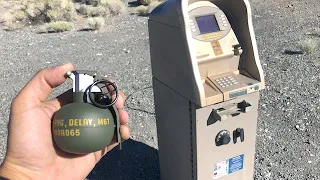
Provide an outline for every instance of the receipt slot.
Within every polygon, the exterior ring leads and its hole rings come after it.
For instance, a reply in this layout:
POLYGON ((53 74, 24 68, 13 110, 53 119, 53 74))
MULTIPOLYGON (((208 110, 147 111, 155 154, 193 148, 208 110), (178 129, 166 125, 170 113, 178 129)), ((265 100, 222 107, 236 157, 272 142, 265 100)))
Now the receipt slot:
POLYGON ((232 180, 244 180, 253 179, 255 144, 259 97, 259 91, 264 89, 264 77, 259 58, 252 22, 250 6, 248 0, 218 0, 206 1, 168 0, 154 9, 150 15, 148 23, 151 59, 159 152, 161 179, 166 180, 207 180, 211 179, 232 180))

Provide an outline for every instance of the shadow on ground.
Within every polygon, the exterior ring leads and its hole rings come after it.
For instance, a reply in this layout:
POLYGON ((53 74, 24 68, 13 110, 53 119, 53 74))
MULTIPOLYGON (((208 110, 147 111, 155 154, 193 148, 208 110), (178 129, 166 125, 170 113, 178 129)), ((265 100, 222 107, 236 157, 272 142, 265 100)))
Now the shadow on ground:
POLYGON ((87 179, 92 180, 137 180, 141 179, 146 180, 160 180, 159 162, 158 155, 158 151, 154 148, 147 145, 143 143, 129 139, 122 144, 123 149, 120 151, 118 146, 111 151, 102 159, 100 161, 93 170, 88 176, 87 179))

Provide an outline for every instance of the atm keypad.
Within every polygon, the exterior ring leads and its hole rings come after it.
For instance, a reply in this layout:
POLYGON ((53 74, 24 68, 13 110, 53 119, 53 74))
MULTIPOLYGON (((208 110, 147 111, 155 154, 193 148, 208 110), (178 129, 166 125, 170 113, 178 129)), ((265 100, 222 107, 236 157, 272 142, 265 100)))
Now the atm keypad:
POLYGON ((219 85, 220 86, 223 88, 227 88, 231 86, 236 85, 239 83, 233 76, 225 76, 227 77, 223 77, 215 80, 219 85))

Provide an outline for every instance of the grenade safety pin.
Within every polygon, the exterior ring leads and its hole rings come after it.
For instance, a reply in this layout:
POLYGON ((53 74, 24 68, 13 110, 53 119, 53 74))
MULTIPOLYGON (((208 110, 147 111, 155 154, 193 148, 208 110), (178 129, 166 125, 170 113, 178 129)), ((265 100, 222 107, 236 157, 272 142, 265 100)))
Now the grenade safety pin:
POLYGON ((79 70, 66 73, 68 77, 73 80, 73 102, 65 105, 55 113, 52 123, 52 130, 54 142, 63 151, 76 154, 87 154, 101 150, 108 146, 115 137, 121 148, 120 125, 118 112, 115 104, 119 95, 118 90, 114 83, 104 79, 92 71, 83 71, 79 70), (112 94, 115 94, 115 98, 112 99, 112 94))

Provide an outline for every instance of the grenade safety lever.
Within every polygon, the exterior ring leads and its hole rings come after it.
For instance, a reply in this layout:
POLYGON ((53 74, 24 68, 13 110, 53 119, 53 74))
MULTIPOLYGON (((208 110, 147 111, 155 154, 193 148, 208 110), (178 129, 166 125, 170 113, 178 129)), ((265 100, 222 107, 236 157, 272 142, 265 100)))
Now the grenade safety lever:
POLYGON ((86 71, 78 70, 66 73, 66 76, 73 80, 73 102, 65 105, 55 113, 52 123, 52 128, 53 138, 57 146, 64 151, 76 154, 85 154, 98 151, 103 149, 111 143, 115 137, 121 148, 120 125, 118 112, 115 104, 119 95, 118 90, 114 83, 102 78, 92 71, 86 71), (115 99, 111 98, 113 94, 115 94, 115 99))

